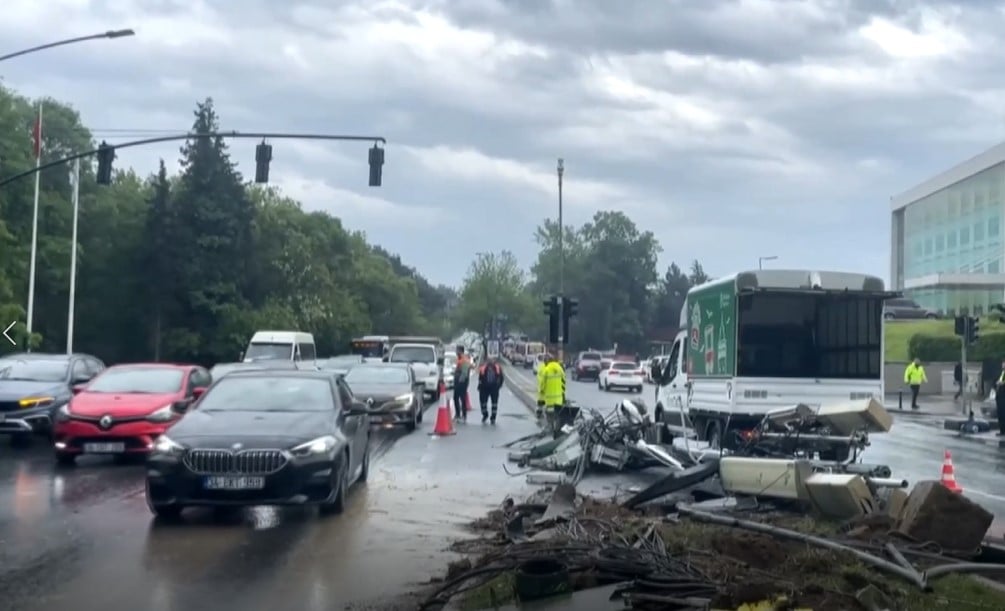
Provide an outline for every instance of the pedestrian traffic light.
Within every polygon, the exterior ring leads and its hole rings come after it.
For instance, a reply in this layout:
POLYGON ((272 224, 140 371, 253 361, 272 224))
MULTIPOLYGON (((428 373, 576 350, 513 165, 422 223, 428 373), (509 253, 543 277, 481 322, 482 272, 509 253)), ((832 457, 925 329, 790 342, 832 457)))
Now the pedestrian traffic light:
POLYGON ((268 144, 263 140, 260 144, 256 146, 256 151, 255 158, 256 164, 255 183, 262 184, 268 183, 269 177, 270 163, 272 159, 272 146, 268 144))
POLYGON ((570 319, 578 314, 578 300, 573 298, 564 298, 562 312, 563 321, 562 322, 562 344, 569 344, 570 332, 570 319))
POLYGON ((968 324, 966 340, 968 344, 975 344, 979 338, 979 325, 980 321, 978 317, 969 317, 969 324, 968 324))
POLYGON ((549 343, 554 344, 559 342, 559 297, 553 296, 548 299, 543 301, 544 309, 544 313, 549 317, 549 343))
POLYGON ((101 185, 110 185, 112 182, 112 164, 115 157, 115 148, 102 141, 97 150, 97 155, 98 165, 96 177, 96 182, 101 185))
POLYGON ((379 187, 382 183, 382 168, 384 161, 384 150, 376 144, 369 150, 368 162, 369 164, 369 187, 379 187))

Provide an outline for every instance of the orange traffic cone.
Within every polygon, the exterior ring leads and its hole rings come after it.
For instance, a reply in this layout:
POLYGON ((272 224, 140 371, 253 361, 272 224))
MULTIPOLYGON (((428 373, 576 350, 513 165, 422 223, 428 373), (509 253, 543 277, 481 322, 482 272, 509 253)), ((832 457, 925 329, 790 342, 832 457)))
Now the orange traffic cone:
POLYGON ((437 416, 434 428, 431 435, 438 436, 447 436, 454 435, 456 431, 454 429, 450 411, 449 400, 446 392, 445 385, 441 381, 439 390, 442 398, 437 411, 437 416))
POLYGON ((946 488, 955 493, 959 494, 963 492, 963 488, 958 484, 955 478, 955 474, 952 459, 951 452, 947 449, 944 454, 944 460, 942 468, 941 482, 946 488))

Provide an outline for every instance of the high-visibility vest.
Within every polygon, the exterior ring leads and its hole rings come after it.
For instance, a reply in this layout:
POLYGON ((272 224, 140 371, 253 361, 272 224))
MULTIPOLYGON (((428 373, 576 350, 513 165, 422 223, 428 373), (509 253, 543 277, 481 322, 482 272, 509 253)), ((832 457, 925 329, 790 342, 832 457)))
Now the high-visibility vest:
POLYGON ((556 361, 544 365, 539 369, 538 378, 539 383, 538 390, 538 401, 544 403, 546 409, 553 409, 554 407, 564 405, 565 399, 565 372, 561 365, 556 361))

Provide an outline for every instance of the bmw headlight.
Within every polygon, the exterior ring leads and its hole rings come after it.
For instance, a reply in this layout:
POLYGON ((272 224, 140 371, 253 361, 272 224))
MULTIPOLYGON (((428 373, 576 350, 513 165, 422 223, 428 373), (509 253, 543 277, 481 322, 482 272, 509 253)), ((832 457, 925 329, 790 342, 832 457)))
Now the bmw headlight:
POLYGON ((71 417, 71 413, 68 405, 62 405, 57 411, 55 415, 56 422, 65 422, 69 421, 71 417))
POLYGON ((318 438, 298 445, 290 449, 290 453, 295 456, 303 457, 327 454, 333 451, 338 441, 331 435, 318 438))
POLYGON ((173 410, 173 406, 170 404, 156 410, 147 416, 147 420, 151 422, 160 423, 167 422, 174 419, 179 415, 173 410))
POLYGON ((185 449, 182 445, 170 439, 169 437, 162 435, 155 442, 152 449, 154 453, 171 456, 177 456, 183 453, 185 449))

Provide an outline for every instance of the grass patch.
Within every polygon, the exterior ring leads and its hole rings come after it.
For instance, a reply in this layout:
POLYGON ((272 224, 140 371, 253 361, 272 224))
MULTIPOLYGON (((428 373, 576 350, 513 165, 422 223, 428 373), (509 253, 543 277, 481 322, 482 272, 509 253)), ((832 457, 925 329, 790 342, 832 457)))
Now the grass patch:
MULTIPOLYGON (((954 320, 906 320, 885 321, 885 362, 905 362, 909 360, 909 345, 912 337, 917 334, 946 337, 954 337, 954 320)), ((1005 324, 989 318, 982 318, 980 324, 981 333, 994 332, 1005 332, 1005 324)))

